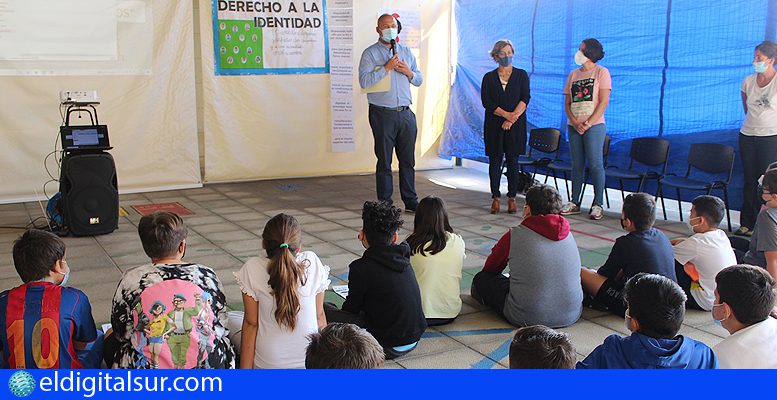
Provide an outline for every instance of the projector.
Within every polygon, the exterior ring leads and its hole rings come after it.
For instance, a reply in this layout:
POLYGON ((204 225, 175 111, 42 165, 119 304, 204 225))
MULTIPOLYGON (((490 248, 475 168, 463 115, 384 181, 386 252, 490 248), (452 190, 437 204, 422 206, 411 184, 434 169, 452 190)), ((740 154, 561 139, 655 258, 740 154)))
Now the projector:
POLYGON ((98 103, 97 90, 64 90, 60 92, 60 99, 61 103, 98 103))

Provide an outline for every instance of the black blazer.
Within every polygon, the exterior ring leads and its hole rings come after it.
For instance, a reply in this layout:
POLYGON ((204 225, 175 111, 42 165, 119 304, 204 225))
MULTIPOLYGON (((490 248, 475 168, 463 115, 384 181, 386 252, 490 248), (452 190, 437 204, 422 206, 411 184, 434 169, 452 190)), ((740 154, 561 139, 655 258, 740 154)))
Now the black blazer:
POLYGON ((513 71, 504 90, 502 88, 497 69, 492 70, 484 75, 481 87, 481 94, 482 104, 485 109, 484 124, 484 138, 486 154, 490 156, 497 156, 504 154, 511 156, 524 154, 526 150, 527 131, 525 111, 508 132, 501 129, 504 118, 494 115, 494 110, 498 107, 506 111, 513 111, 522 100, 528 106, 530 98, 530 92, 529 77, 525 70, 513 67, 513 71))

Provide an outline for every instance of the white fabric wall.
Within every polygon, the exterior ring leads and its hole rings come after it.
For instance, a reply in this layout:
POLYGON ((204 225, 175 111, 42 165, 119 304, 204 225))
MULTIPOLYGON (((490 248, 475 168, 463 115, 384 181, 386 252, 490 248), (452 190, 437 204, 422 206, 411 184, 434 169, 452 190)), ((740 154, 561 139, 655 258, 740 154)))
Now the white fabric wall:
MULTIPOLYGON (((49 179, 43 164, 44 156, 54 148, 61 120, 58 110, 60 90, 97 90, 101 104, 97 109, 100 122, 108 126, 121 192, 142 191, 199 186, 201 182, 198 153, 195 96, 193 28, 193 3, 185 1, 153 1, 154 43, 151 75, 139 76, 49 76, 45 77, 7 76, 0 77, 0 84, 3 94, 0 98, 0 181, 0 204, 35 199, 35 192, 43 196, 42 185, 49 179)), ((46 187, 49 196, 58 191, 58 184, 52 183, 46 187)), ((58 179, 57 166, 51 161, 48 167, 58 179)))
MULTIPOLYGON (((367 117, 367 102, 358 85, 358 77, 354 77, 354 104, 356 135, 356 151, 352 153, 332 153, 330 142, 330 109, 329 78, 328 74, 310 75, 221 76, 214 76, 211 0, 199 0, 202 64, 202 86, 205 181, 209 182, 336 174, 373 171, 376 160, 373 151, 373 140, 367 117)), ((415 110, 418 118, 419 134, 416 148, 417 168, 448 166, 450 162, 436 157, 437 146, 447 104, 449 86, 450 0, 425 0, 422 9, 422 44, 417 56, 425 83, 413 93, 415 110)), ((376 21, 380 11, 390 6, 399 9, 421 9, 419 1, 401 0, 390 2, 375 0, 354 0, 354 68, 356 72, 362 50, 377 40, 376 21)))
MULTIPOLYGON (((367 118, 367 102, 354 77, 354 104, 357 132, 355 153, 332 153, 330 147, 329 75, 213 76, 212 2, 207 0, 188 1, 153 1, 154 36, 152 74, 147 76, 55 76, 39 77, 1 76, 4 97, 0 97, 0 203, 24 201, 43 197, 43 185, 49 178, 43 164, 45 155, 54 149, 60 123, 58 94, 60 90, 97 90, 102 104, 98 107, 100 122, 108 125, 121 193, 201 186, 202 176, 209 182, 324 175, 374 171, 373 141, 367 118)), ((417 169, 449 166, 451 162, 437 158, 437 147, 447 107, 449 86, 450 0, 423 0, 423 8, 418 0, 354 0, 354 56, 356 65, 363 49, 376 40, 375 25, 379 10, 420 8, 422 15, 422 42, 416 55, 425 80, 422 87, 412 93, 420 131, 416 149, 417 169)), ((49 196, 58 191, 58 183, 51 183, 46 187, 49 196)), ((57 166, 49 161, 49 169, 58 178, 57 166)))

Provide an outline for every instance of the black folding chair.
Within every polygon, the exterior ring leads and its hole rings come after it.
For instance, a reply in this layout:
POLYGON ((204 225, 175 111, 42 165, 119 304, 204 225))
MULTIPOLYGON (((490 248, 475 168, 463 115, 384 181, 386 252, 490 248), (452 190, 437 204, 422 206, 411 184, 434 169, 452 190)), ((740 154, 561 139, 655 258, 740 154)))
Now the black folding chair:
POLYGON ((715 143, 697 143, 691 145, 688 157, 688 167, 685 176, 669 174, 659 179, 657 197, 661 198, 664 219, 667 219, 666 210, 662 191, 664 186, 676 187, 678 206, 681 222, 684 218, 681 206, 680 189, 699 191, 705 191, 708 195, 715 189, 723 190, 729 232, 731 229, 731 223, 727 187, 731 180, 734 166, 734 147, 715 143), (704 181, 690 178, 692 168, 711 174, 725 174, 725 180, 704 181))
POLYGON ((664 139, 653 137, 634 138, 631 145, 629 166, 627 170, 620 169, 616 166, 609 166, 605 171, 606 177, 618 179, 622 198, 625 199, 623 184, 623 180, 638 180, 639 182, 636 192, 641 192, 647 180, 658 180, 665 175, 669 152, 669 142, 664 139), (650 170, 640 171, 635 169, 635 162, 650 167, 660 167, 660 171, 649 169, 650 170))
MULTIPOLYGON (((564 177, 568 201, 571 201, 571 193, 569 184, 568 173, 571 174, 572 166, 570 162, 556 159, 551 162, 546 168, 551 171, 556 189, 558 192, 558 187, 556 171, 560 171, 564 177)), ((603 163, 606 169, 608 161, 610 150, 611 137, 609 135, 605 135, 603 146, 603 163)), ((586 188, 587 182, 587 178, 583 183, 581 194, 581 198, 582 198, 586 188)), ((607 206, 609 209, 609 200, 606 187, 604 193, 607 206)), ((590 171, 586 166, 585 175, 588 176, 590 171)), ((546 176, 545 182, 546 184, 549 176, 546 176)))
MULTIPOLYGON (((525 167, 533 166, 532 178, 533 180, 537 172, 538 168, 546 167, 550 164, 552 160, 558 158, 559 147, 560 143, 560 130, 552 128, 538 128, 530 130, 529 143, 529 150, 527 155, 519 157, 518 161, 519 171, 523 171, 525 167), (535 152, 541 153, 539 158, 536 156, 535 152), (552 158, 547 156, 542 155, 552 155, 552 158)), ((503 162, 503 173, 505 173, 506 166, 503 162)))

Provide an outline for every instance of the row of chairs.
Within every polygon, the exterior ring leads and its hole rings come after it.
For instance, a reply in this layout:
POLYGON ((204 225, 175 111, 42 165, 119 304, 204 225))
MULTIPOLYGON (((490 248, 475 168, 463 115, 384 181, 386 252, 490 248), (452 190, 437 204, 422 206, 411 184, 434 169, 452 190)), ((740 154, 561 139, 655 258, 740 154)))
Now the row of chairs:
MULTIPOLYGON (((731 222, 727 189, 733 174, 735 151, 733 147, 716 143, 696 143, 691 145, 688 155, 688 165, 684 176, 666 172, 669 155, 669 141, 656 137, 645 137, 632 139, 629 164, 627 169, 608 164, 610 149, 610 136, 606 134, 603 149, 606 177, 617 179, 622 196, 625 197, 623 181, 638 181, 637 192, 642 192, 646 182, 652 180, 657 181, 657 190, 656 197, 660 198, 665 221, 667 217, 663 193, 665 187, 674 187, 676 191, 681 222, 683 217, 680 195, 680 190, 703 191, 710 195, 713 190, 722 190, 726 207, 728 228, 731 232, 731 222), (723 179, 715 180, 703 180, 691 175, 694 169, 713 175, 718 175, 723 179)), ((533 166, 532 179, 541 168, 547 170, 545 184, 551 175, 558 190, 557 173, 561 173, 566 182, 567 196, 571 200, 568 175, 572 170, 572 165, 568 162, 559 159, 561 133, 557 128, 539 128, 530 130, 528 154, 519 158, 521 170, 533 166)), ((605 189, 605 199, 609 208, 609 199, 605 189)))

